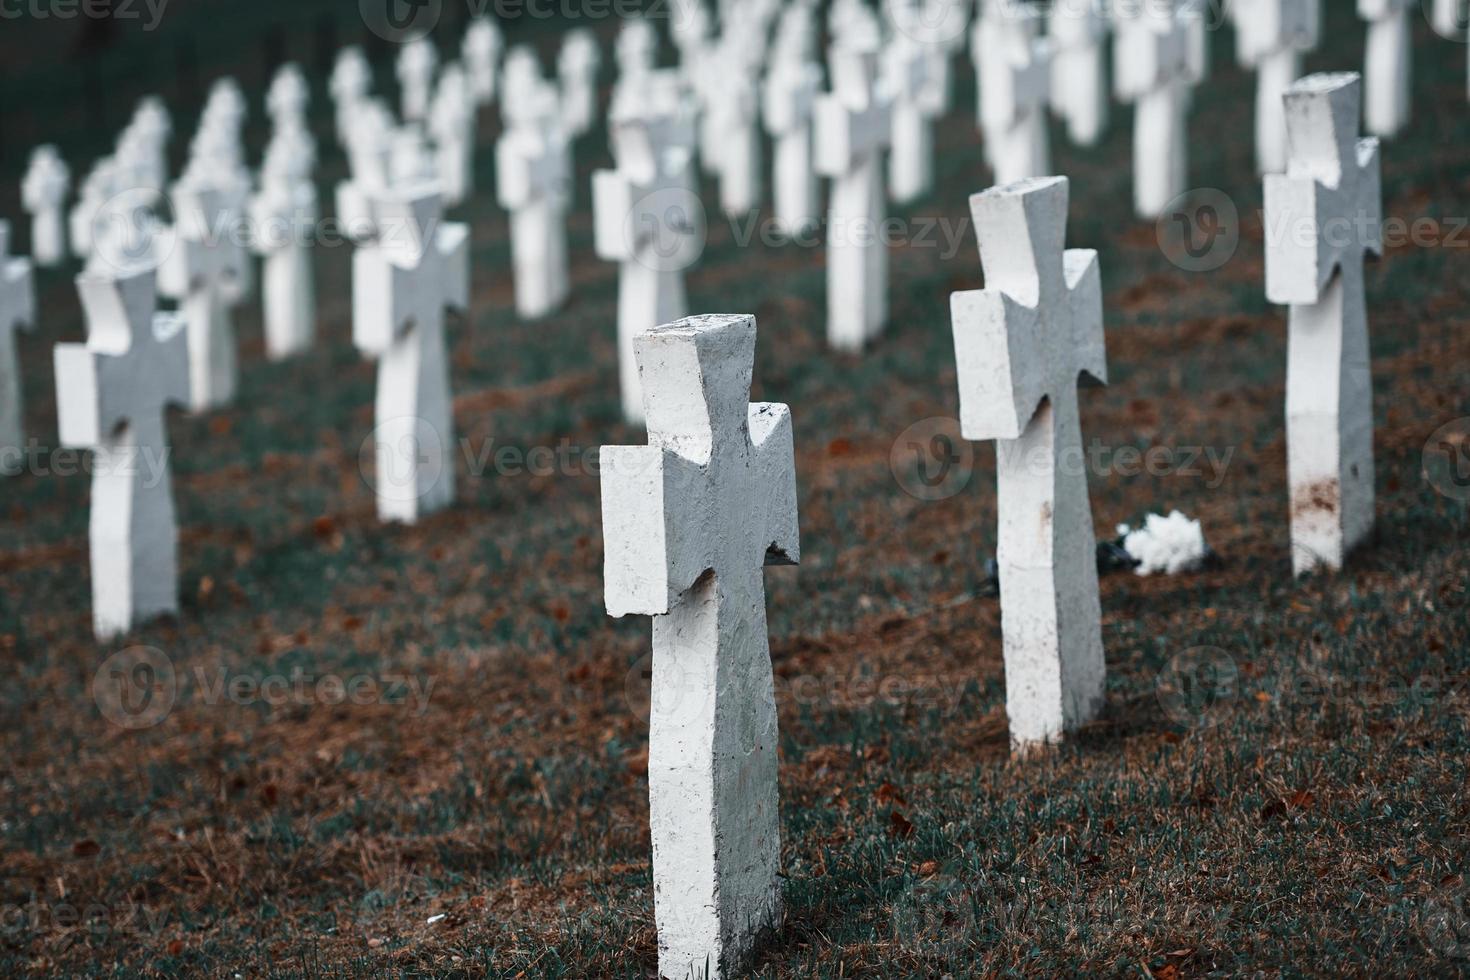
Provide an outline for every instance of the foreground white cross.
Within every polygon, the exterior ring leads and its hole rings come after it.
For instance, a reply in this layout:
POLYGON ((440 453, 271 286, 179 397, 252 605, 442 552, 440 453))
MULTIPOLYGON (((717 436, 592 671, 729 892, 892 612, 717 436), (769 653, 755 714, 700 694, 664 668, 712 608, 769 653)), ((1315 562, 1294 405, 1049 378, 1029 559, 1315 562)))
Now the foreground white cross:
POLYGON ((1080 374, 1107 381, 1099 268, 1096 251, 1064 248, 1069 189, 1066 177, 1047 177, 996 187, 970 198, 987 289, 952 294, 951 305, 959 385, 961 430, 968 440, 997 440, 999 531, 997 554, 1002 595, 1002 622, 1007 706, 1012 744, 1018 748, 1054 740, 1092 718, 1103 703, 1105 674, 1093 528, 1083 456, 1077 390, 1080 374))
POLYGON ((1258 73, 1255 124, 1257 168, 1261 174, 1278 173, 1286 167, 1286 136, 1283 97, 1286 90, 1299 76, 1302 54, 1315 48, 1320 34, 1320 0, 1237 0, 1233 9, 1237 30, 1237 57, 1242 65, 1255 68, 1258 73))
POLYGON ((1003 2, 986 5, 973 30, 973 50, 980 90, 979 113, 986 154, 998 185, 1047 174, 1051 169, 1046 110, 1049 98, 1052 50, 1049 42, 1040 37, 1042 19, 1036 9, 1026 4, 1003 2))
POLYGON ((1050 94, 1052 107, 1066 122, 1070 139, 1079 146, 1094 146, 1101 136, 1108 123, 1108 97, 1104 45, 1108 27, 1103 0, 1053 0, 1048 21, 1050 39, 1054 45, 1050 94))
POLYGON ((1357 139, 1361 89, 1356 73, 1309 75, 1289 88, 1285 97, 1289 152, 1286 174, 1266 176, 1264 191, 1266 227, 1266 293, 1271 302, 1290 305, 1287 398, 1288 473, 1291 489, 1291 533, 1294 571, 1299 575, 1316 567, 1340 568, 1347 552, 1367 536, 1374 522, 1374 478, 1372 392, 1363 271, 1364 254, 1382 255, 1380 162, 1377 138, 1357 139))
POLYGON ((848 41, 835 44, 830 54, 833 90, 816 101, 814 121, 817 171, 834 179, 829 205, 827 291, 829 344, 838 351, 856 352, 880 333, 888 318, 888 252, 881 232, 886 210, 881 157, 892 136, 891 105, 876 87, 877 47, 865 32, 854 32, 848 41))
POLYGON ((0 476, 16 474, 22 468, 24 436, 20 370, 15 335, 19 329, 34 330, 36 305, 31 263, 26 259, 9 257, 10 224, 0 220, 0 476))
POLYGON ((595 251, 601 259, 619 262, 618 331, 620 389, 624 416, 631 423, 642 422, 644 403, 634 347, 635 338, 656 326, 682 318, 687 313, 683 271, 696 259, 704 244, 703 212, 695 188, 693 169, 693 120, 675 110, 648 115, 612 119, 612 143, 617 169, 593 173, 595 251))
POLYGON ((569 289, 566 224, 571 178, 570 154, 556 91, 548 85, 540 84, 527 96, 504 104, 503 112, 509 126, 497 144, 497 194, 500 205, 510 212, 515 298, 518 315, 531 320, 551 313, 565 302, 569 289))
POLYGON ((70 171, 54 145, 47 144, 38 147, 33 151, 22 185, 22 201, 24 208, 31 216, 31 258, 38 266, 48 268, 58 265, 66 258, 67 250, 65 222, 63 210, 70 183, 70 171))
POLYGON ((359 247, 353 257, 353 340, 358 349, 379 362, 375 411, 375 487, 380 520, 410 524, 452 502, 454 491, 454 432, 445 328, 445 308, 467 309, 469 300, 469 238, 467 225, 442 223, 443 206, 438 188, 431 183, 403 187, 399 192, 380 195, 371 204, 377 236, 359 247))
POLYGON ((1146 3, 1121 6, 1115 42, 1115 85, 1120 99, 1136 103, 1133 148, 1135 212, 1142 218, 1154 219, 1162 215, 1170 202, 1187 189, 1188 155, 1187 120, 1193 86, 1203 80, 1206 70, 1206 38, 1202 15, 1192 6, 1179 5, 1175 0, 1152 0, 1146 3))
POLYGON ((156 274, 150 269, 111 275, 94 268, 76 278, 87 321, 86 344, 57 344, 54 353, 59 433, 61 445, 94 451, 90 524, 90 546, 94 631, 99 640, 109 639, 152 617, 177 611, 177 525, 170 482, 169 449, 164 420, 165 409, 188 401, 189 372, 186 334, 181 316, 156 312, 156 274))
POLYGON ((648 773, 660 976, 668 979, 738 977, 759 933, 780 920, 777 722, 761 567, 800 561, 792 424, 787 405, 749 402, 756 336, 756 321, 749 315, 697 316, 652 330, 637 339, 637 355, 644 377, 650 445, 601 449, 606 607, 611 616, 652 615, 653 655, 648 773))
POLYGON ((1413 0, 1358 0, 1358 13, 1368 24, 1365 52, 1365 101, 1364 124, 1371 134, 1383 137, 1395 136, 1409 121, 1412 107, 1410 93, 1412 51, 1409 18, 1413 0))
POLYGON ((225 406, 233 400, 238 382, 237 345, 231 307, 240 300, 247 258, 237 235, 223 191, 188 177, 173 186, 172 197, 176 221, 171 252, 164 257, 165 268, 159 271, 165 294, 179 301, 187 327, 190 375, 188 390, 191 409, 198 413, 225 406))
POLYGON ((269 359, 281 360, 311 348, 315 335, 315 293, 310 234, 317 221, 317 197, 311 174, 315 154, 307 143, 289 138, 277 140, 268 151, 262 168, 261 191, 252 202, 252 248, 264 257, 263 298, 266 348, 269 359))

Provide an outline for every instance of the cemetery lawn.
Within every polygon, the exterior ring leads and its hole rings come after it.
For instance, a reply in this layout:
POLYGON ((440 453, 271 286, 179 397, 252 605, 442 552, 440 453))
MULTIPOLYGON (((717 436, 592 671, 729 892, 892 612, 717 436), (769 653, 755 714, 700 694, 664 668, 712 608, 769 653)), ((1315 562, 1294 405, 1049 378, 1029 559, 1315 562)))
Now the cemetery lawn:
MULTIPOLYGON (((965 198, 983 185, 970 70, 957 64, 957 107, 938 133, 940 182, 933 197, 901 211, 914 244, 893 248, 893 325, 861 359, 825 351, 823 251, 751 241, 714 216, 709 247, 688 281, 694 311, 755 312, 761 329, 754 396, 793 406, 804 563, 765 575, 780 714, 785 928, 760 950, 759 975, 1452 975, 1470 972, 1470 549, 1466 504, 1437 493, 1421 475, 1422 447, 1437 426, 1470 415, 1470 187, 1464 46, 1435 39, 1418 17, 1413 128, 1383 148, 1385 216, 1434 219, 1417 244, 1400 239, 1367 274, 1376 404, 1378 532, 1341 574, 1291 580, 1283 441, 1285 313, 1264 303, 1259 181, 1251 173, 1252 79, 1233 65, 1231 32, 1215 33, 1214 78, 1196 94, 1192 181, 1225 191, 1240 210, 1240 248, 1218 272, 1193 274, 1172 266, 1130 208, 1130 112, 1118 107, 1105 144, 1083 152, 1054 132, 1057 166, 1072 176, 1071 245, 1101 250, 1111 385, 1083 393, 1084 435, 1107 450, 1089 478, 1098 533, 1175 506, 1201 519, 1220 565, 1175 579, 1112 574, 1101 582, 1109 695, 1105 715, 1065 745, 1023 760, 1008 753, 997 599, 986 594, 984 565, 996 542, 993 449, 979 445, 967 485, 942 501, 917 500, 896 479, 889 456, 910 424, 957 412, 947 295, 981 283, 965 198), (1205 664, 1182 697, 1159 697, 1159 676, 1170 665, 1205 664), (1155 472, 1137 473, 1125 451, 1153 449, 1155 472)), ((351 348, 348 248, 320 250, 321 341, 308 357, 267 364, 256 306, 241 311, 241 395, 232 410, 170 419, 181 542, 181 615, 102 646, 90 638, 86 475, 28 475, 0 483, 0 640, 5 676, 0 717, 0 975, 647 976, 656 963, 647 818, 647 620, 603 615, 596 446, 644 441, 619 420, 614 340, 616 268, 593 257, 588 173, 609 160, 600 128, 579 144, 572 303, 542 323, 519 323, 512 312, 506 218, 492 203, 493 121, 484 116, 474 207, 474 313, 451 327, 456 425, 463 441, 456 506, 413 528, 380 526, 358 454, 371 429, 375 370, 351 348), (177 699, 162 722, 136 731, 107 722, 92 695, 105 657, 131 645, 158 648, 175 668, 177 699)), ((193 123, 150 49, 195 31, 205 78, 234 69, 252 94, 252 149, 263 144, 255 39, 269 23, 252 5, 200 4, 118 45, 114 119, 151 88, 171 96, 178 154, 193 123)), ((40 276, 41 330, 20 338, 30 434, 51 447, 57 432, 50 347, 84 331, 69 273, 40 276)), ((58 137, 82 117, 54 65, 15 80, 44 106, 30 135, 58 137)), ((1362 29, 1349 4, 1333 4, 1313 70, 1361 65, 1362 29)), ((316 74, 324 188, 344 172, 316 74)), ((288 25, 294 57, 320 4, 303 3, 288 25)), ((537 23, 520 28, 550 62, 558 29, 537 23)), ((4 214, 15 215, 16 154, 7 146, 4 214)), ((102 143, 63 145, 75 172, 102 143)), ((75 459, 43 452, 35 465, 59 470, 75 459)))

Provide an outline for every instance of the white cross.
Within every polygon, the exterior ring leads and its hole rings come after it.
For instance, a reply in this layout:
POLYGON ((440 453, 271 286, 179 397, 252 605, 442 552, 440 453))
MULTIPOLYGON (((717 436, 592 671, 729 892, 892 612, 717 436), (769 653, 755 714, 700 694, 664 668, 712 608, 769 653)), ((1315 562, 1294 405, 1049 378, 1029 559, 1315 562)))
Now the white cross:
POLYGON ((657 57, 658 38, 651 24, 639 17, 627 20, 619 32, 614 44, 614 56, 618 71, 618 77, 613 89, 612 102, 614 107, 627 100, 626 89, 636 89, 640 87, 648 75, 654 71, 657 57))
POLYGON ((32 260, 40 267, 54 267, 66 259, 67 239, 63 208, 70 186, 70 171, 54 145, 47 144, 38 147, 33 151, 22 185, 22 200, 24 208, 32 216, 31 233, 32 260))
POLYGON ((1257 170, 1262 174, 1282 172, 1286 165, 1286 139, 1283 96, 1287 88, 1299 77, 1302 54, 1315 48, 1320 34, 1320 0, 1237 0, 1232 8, 1237 28, 1237 54, 1240 64, 1257 69, 1258 73, 1255 124, 1257 170))
POLYGON ((391 155, 394 125, 391 113, 380 100, 368 98, 354 108, 347 132, 347 152, 351 178, 337 184, 335 195, 337 217, 346 236, 356 242, 372 236, 371 198, 387 189, 391 170, 391 155))
POLYGON ((315 334, 315 295, 310 232, 317 220, 317 194, 311 178, 313 155, 307 143, 288 140, 274 142, 265 159, 260 193, 252 200, 252 248, 264 258, 263 289, 264 322, 267 356, 279 361, 311 348, 315 334))
POLYGON ((1286 174, 1265 177, 1266 290, 1269 301, 1290 305, 1287 398, 1288 475, 1291 487, 1291 529, 1294 572, 1301 574, 1319 565, 1339 569, 1347 552, 1367 536, 1374 521, 1374 479, 1372 393, 1363 273, 1364 254, 1382 255, 1380 162, 1377 138, 1357 139, 1361 86, 1356 73, 1307 75, 1288 89, 1285 98, 1289 150, 1286 174))
POLYGON ((818 98, 814 113, 815 169, 834 180, 829 203, 827 292, 829 344, 839 351, 857 352, 881 331, 888 318, 888 250, 881 234, 885 208, 881 157, 892 136, 891 104, 876 88, 876 40, 855 33, 850 41, 834 45, 830 53, 833 91, 818 98))
POLYGON ((1105 674, 1093 528, 1083 456, 1077 390, 1081 373, 1105 383, 1106 373, 1099 266, 1095 250, 1064 249, 1069 189, 1066 177, 1046 177, 993 188, 970 198, 987 289, 952 294, 951 305, 959 384, 961 428, 965 439, 997 441, 998 548, 1007 708, 1012 742, 1017 748, 1057 739, 1092 718, 1103 702, 1105 674))
POLYGON ((1365 52, 1365 106, 1364 121, 1366 129, 1374 136, 1393 137, 1409 122, 1411 114, 1411 77, 1412 43, 1409 18, 1412 0, 1358 0, 1358 13, 1368 24, 1365 52))
POLYGON ((774 221, 785 235, 796 236, 815 226, 820 221, 817 176, 813 167, 812 150, 813 112, 822 83, 822 68, 809 56, 806 44, 799 38, 779 45, 763 89, 763 120, 773 140, 774 221))
POLYGON ((156 276, 150 268, 113 275, 94 267, 76 278, 87 321, 86 344, 58 344, 54 351, 60 443, 94 451, 90 524, 90 546, 94 631, 99 640, 109 639, 154 616, 177 612, 177 526, 170 483, 169 448, 164 422, 164 410, 188 401, 189 372, 186 333, 181 316, 156 312, 156 276))
POLYGON ((505 105, 509 126, 497 144, 497 194, 500 205, 511 213, 511 239, 517 312, 522 318, 531 319, 547 316, 565 302, 569 289, 566 231, 566 215, 570 200, 571 165, 570 148, 561 122, 561 108, 554 89, 543 84, 532 97, 505 105))
POLYGON ((0 220, 0 476, 11 475, 21 470, 23 457, 23 407, 20 372, 15 334, 19 329, 34 330, 36 303, 31 263, 27 259, 9 257, 10 224, 0 220))
POLYGON ((372 203, 378 236, 357 249, 353 258, 353 339, 358 349, 379 362, 375 411, 375 486, 379 518, 409 524, 452 503, 454 493, 454 431, 445 328, 445 308, 467 310, 469 298, 469 237, 467 225, 442 222, 442 202, 435 184, 419 184, 377 197, 372 203))
POLYGON ((408 43, 400 54, 396 63, 396 73, 401 87, 401 112, 404 119, 409 122, 421 121, 426 117, 429 107, 438 60, 437 52, 432 42, 424 37, 408 43))
POLYGON ((337 57, 329 82, 330 93, 335 107, 335 123, 338 139, 345 144, 350 141, 353 113, 368 96, 372 82, 371 69, 360 47, 351 46, 342 50, 337 57))
POLYGON ((467 70, 471 93, 476 104, 483 106, 493 101, 495 96, 500 54, 503 44, 502 34, 497 24, 487 17, 478 17, 470 23, 463 40, 461 56, 467 70))
POLYGON ((299 66, 288 62, 279 69, 273 79, 267 94, 267 113, 278 128, 293 123, 304 127, 310 96, 308 84, 299 66))
POLYGON ((429 128, 435 143, 436 167, 446 206, 456 206, 470 199, 474 191, 474 159, 476 111, 463 70, 456 63, 450 63, 441 75, 430 111, 429 128))
POLYGON ((190 408, 198 413, 228 405, 233 400, 238 380, 237 348, 232 311, 241 294, 240 282, 247 261, 242 242, 236 236, 235 213, 228 208, 224 192, 199 180, 186 178, 175 185, 171 195, 177 221, 160 278, 165 294, 180 301, 188 332, 190 408))
POLYGON ((748 71, 732 45, 725 43, 708 49, 701 69, 704 110, 702 148, 708 146, 714 151, 712 157, 701 156, 705 168, 719 175, 719 195, 722 210, 730 217, 742 217, 759 206, 761 196, 762 149, 759 128, 759 100, 758 79, 748 71))
POLYGON ((923 196, 933 188, 934 152, 932 126, 940 108, 935 98, 934 60, 930 50, 908 35, 897 32, 883 50, 883 78, 888 91, 893 98, 892 121, 892 149, 889 164, 890 198, 896 203, 907 204, 923 196))
POLYGON ((618 335, 620 386, 624 417, 635 424, 643 420, 643 400, 634 347, 636 336, 687 315, 683 271, 696 260, 704 245, 704 215, 695 187, 692 161, 694 137, 692 120, 686 115, 663 110, 655 114, 612 119, 613 152, 618 169, 594 172, 593 191, 595 250, 600 259, 619 262, 618 335))
POLYGON ((1048 23, 1050 38, 1054 46, 1051 85, 1051 105, 1066 122, 1070 139, 1081 146, 1095 146, 1106 127, 1108 119, 1108 92, 1103 44, 1109 27, 1103 0, 1053 0, 1048 23))
POLYGON ((563 42, 558 59, 558 76, 561 84, 563 120, 569 135, 574 138, 586 133, 592 126, 596 118, 598 106, 597 77, 600 65, 600 54, 595 34, 585 28, 577 28, 568 32, 563 42))
POLYGON ((780 920, 777 723, 761 567, 800 561, 792 425, 787 405, 749 402, 756 334, 755 319, 749 315, 694 316, 639 336, 636 353, 644 377, 650 445, 601 449, 606 604, 609 615, 653 615, 653 657, 648 774, 660 977, 739 976, 757 935, 780 920))
POLYGON ((502 116, 506 105, 530 95, 539 87, 547 83, 543 77, 540 61, 534 50, 529 45, 521 44, 514 46, 507 52, 501 79, 502 95, 502 116))
POLYGON ((980 88, 979 119, 984 135, 986 155, 992 167, 997 185, 1045 175, 1051 170, 1046 111, 1049 98, 1051 63, 1051 44, 1039 36, 1041 17, 1034 7, 1017 3, 996 3, 985 7, 973 30, 972 49, 980 88))
POLYGON ((1115 85, 1120 99, 1136 103, 1133 156, 1135 212, 1142 218, 1155 219, 1162 215, 1170 202, 1187 189, 1187 116, 1194 86, 1203 80, 1207 69, 1205 24, 1197 8, 1170 0, 1121 6, 1115 42, 1115 85))

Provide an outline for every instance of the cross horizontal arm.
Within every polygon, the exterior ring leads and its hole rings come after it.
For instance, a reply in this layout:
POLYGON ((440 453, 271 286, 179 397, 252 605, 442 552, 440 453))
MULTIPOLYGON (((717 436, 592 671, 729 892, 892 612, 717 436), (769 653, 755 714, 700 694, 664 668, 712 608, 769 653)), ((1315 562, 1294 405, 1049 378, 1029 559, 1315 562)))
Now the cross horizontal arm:
POLYGON ((677 598, 714 565, 714 557, 705 468, 671 451, 651 446, 602 447, 600 454, 605 561, 605 603, 610 616, 667 614, 677 598))

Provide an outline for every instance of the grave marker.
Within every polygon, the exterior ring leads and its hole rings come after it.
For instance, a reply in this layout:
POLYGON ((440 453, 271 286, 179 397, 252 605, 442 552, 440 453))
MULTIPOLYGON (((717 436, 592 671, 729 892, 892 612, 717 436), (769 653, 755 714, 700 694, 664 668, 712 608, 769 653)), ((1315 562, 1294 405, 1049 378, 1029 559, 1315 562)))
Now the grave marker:
POLYGON ((1291 489, 1291 531, 1294 572, 1300 575, 1318 566, 1340 569, 1347 552, 1368 536, 1374 522, 1374 476, 1372 388, 1363 270, 1365 255, 1382 255, 1380 162, 1377 138, 1357 139, 1362 85, 1356 73, 1314 74, 1291 85, 1285 97, 1289 149, 1286 174, 1265 177, 1266 290, 1269 301, 1289 305, 1287 404, 1288 473, 1291 489))
POLYGON ((276 139, 267 152, 262 171, 260 193, 252 200, 252 248, 264 258, 263 289, 264 325, 267 357, 279 361, 311 348, 315 335, 315 288, 309 235, 317 220, 317 195, 311 178, 315 155, 309 143, 292 136, 276 139))
POLYGON ((1237 56, 1240 63, 1257 71, 1255 130, 1257 168, 1261 174, 1280 173, 1286 167, 1286 135, 1283 97, 1286 90, 1299 77, 1302 54, 1315 48, 1320 34, 1320 12, 1318 0, 1237 0, 1233 9, 1237 30, 1237 56))
POLYGON ((867 33, 854 33, 845 41, 834 45, 830 55, 833 91, 817 99, 814 118, 815 170, 834 179, 829 206, 827 291, 829 344, 839 351, 856 352, 880 333, 888 318, 888 253, 881 232, 885 214, 881 151, 889 144, 892 130, 890 105, 876 87, 877 40, 867 33))
POLYGON ((1409 122, 1411 114, 1411 62, 1412 54, 1409 18, 1412 0, 1358 0, 1358 13, 1368 24, 1365 51, 1364 92, 1364 123, 1369 133, 1382 137, 1393 137, 1409 122))
POLYGON ((1115 86, 1121 100, 1135 102, 1134 157, 1134 211, 1142 218, 1157 219, 1171 201, 1187 189, 1188 155, 1187 117, 1194 85, 1204 79, 1207 69, 1204 20, 1195 7, 1170 0, 1121 7, 1115 42, 1115 86))
POLYGON ((461 55, 468 77, 471 93, 477 106, 485 106, 495 99, 500 56, 503 46, 502 35, 497 23, 485 17, 478 17, 471 22, 464 36, 461 55))
POLYGON ((360 352, 379 361, 373 438, 375 458, 374 481, 380 520, 409 524, 452 503, 454 492, 454 434, 444 311, 469 308, 469 236, 467 225, 442 222, 443 205, 437 186, 422 182, 380 195, 371 204, 377 236, 359 247, 353 257, 353 339, 360 352))
POLYGON ((1103 45, 1109 27, 1102 0, 1053 0, 1048 23, 1050 38, 1054 47, 1051 82, 1051 105, 1066 123, 1070 140, 1081 146, 1094 146, 1100 138, 1108 123, 1108 90, 1103 45))
POLYGON ((1076 391, 1081 374, 1106 383, 1100 276, 1096 251, 1064 248, 1069 188, 1066 177, 1045 177, 992 188, 970 198, 987 289, 953 293, 951 303, 959 384, 961 429, 967 440, 997 440, 999 531, 997 553, 1001 586, 1006 698, 1012 744, 1019 749, 1057 739, 1091 719, 1103 703, 1105 674, 1093 529, 1076 391))
POLYGON ((396 73, 401 89, 401 112, 405 122, 416 122, 424 120, 428 112, 433 89, 434 78, 438 65, 438 55, 433 43, 426 37, 422 37, 405 45, 397 60, 396 73))
POLYGON ((62 446, 94 451, 89 539, 95 635, 99 641, 110 639, 153 617, 177 612, 177 526, 170 482, 165 410, 188 401, 189 367, 187 336, 181 316, 156 312, 155 273, 149 268, 112 275, 95 266, 76 278, 88 324, 86 344, 57 344, 54 353, 59 433, 62 446))
POLYGON ((70 186, 70 171, 54 144, 38 146, 32 153, 27 171, 22 184, 22 204, 31 217, 31 257, 37 266, 49 268, 57 266, 65 260, 67 252, 67 237, 63 209, 70 186))
POLYGON ((1041 18, 1036 9, 1024 4, 1004 2, 988 5, 976 22, 972 41, 980 90, 979 113, 986 155, 993 169, 997 186, 1047 174, 1051 169, 1046 110, 1049 97, 1051 66, 1051 44, 1040 36, 1041 18))
POLYGON ((0 476, 12 475, 21 471, 24 457, 24 413, 19 361, 15 334, 19 330, 33 331, 35 326, 36 303, 31 261, 9 256, 10 224, 0 220, 0 476))
POLYGON ((568 32, 563 42, 558 59, 558 75, 561 85, 563 118, 567 133, 573 138, 583 135, 591 128, 597 117, 598 104, 597 77, 600 66, 600 55, 595 34, 585 28, 577 28, 568 32))
POLYGON ((773 140, 774 219, 780 230, 788 236, 797 236, 816 226, 820 220, 817 175, 813 166, 813 113, 822 83, 822 68, 811 58, 809 32, 805 36, 782 35, 792 39, 779 42, 763 91, 763 116, 765 125, 773 140))
POLYGON ((497 145, 498 202, 511 213, 511 233, 517 314, 531 320, 549 314, 564 303, 569 291, 566 227, 571 171, 570 151, 561 120, 561 107, 555 91, 548 85, 540 85, 532 96, 505 104, 504 111, 509 126, 497 145))
POLYGON ((762 576, 763 565, 797 564, 800 558, 792 426, 786 405, 749 402, 757 326, 751 315, 697 316, 651 330, 637 339, 637 357, 644 376, 650 445, 601 449, 606 608, 611 616, 653 616, 653 660, 648 773, 660 977, 739 976, 760 933, 779 922, 781 905, 776 712, 762 576))

